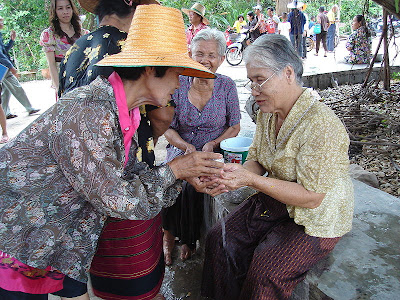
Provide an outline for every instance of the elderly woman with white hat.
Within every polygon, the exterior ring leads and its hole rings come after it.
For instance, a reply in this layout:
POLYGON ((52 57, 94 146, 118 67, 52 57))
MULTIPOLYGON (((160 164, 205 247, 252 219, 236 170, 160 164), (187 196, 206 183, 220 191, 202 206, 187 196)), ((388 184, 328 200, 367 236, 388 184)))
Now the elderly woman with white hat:
POLYGON ((190 9, 184 9, 186 8, 180 9, 189 17, 189 21, 191 25, 187 28, 186 33, 186 40, 189 48, 193 38, 199 31, 203 29, 208 28, 209 21, 205 17, 205 10, 206 10, 204 6, 197 2, 195 3, 194 3, 190 9))
MULTIPOLYGON (((196 152, 176 158, 167 164, 151 169, 139 159, 136 130, 139 122, 139 106, 145 104, 165 106, 179 84, 179 75, 209 78, 214 78, 214 74, 202 65, 192 60, 187 54, 182 13, 178 10, 155 5, 144 5, 137 8, 125 45, 121 53, 109 56, 97 64, 104 66, 113 66, 115 71, 109 78, 99 77, 90 84, 76 89, 62 97, 57 103, 25 129, 12 141, 0 150, 0 191, 2 198, 0 205, 0 250, 7 254, 7 260, 3 259, 0 274, 1 299, 47 299, 47 294, 62 290, 67 280, 86 282, 90 265, 97 246, 97 242, 107 216, 130 220, 150 219, 157 215, 162 208, 173 204, 181 188, 181 179, 189 180, 196 186, 200 175, 220 175, 223 164, 214 160, 222 158, 221 154, 196 152), (39 286, 34 279, 43 280, 48 279, 47 284, 39 286), (14 266, 21 266, 22 270, 14 266)), ((65 298, 71 298, 79 295, 59 294, 65 298)), ((161 232, 159 236, 159 248, 161 254, 161 232)), ((156 295, 148 294, 148 300, 156 295)), ((119 299, 128 299, 122 295, 119 299)))

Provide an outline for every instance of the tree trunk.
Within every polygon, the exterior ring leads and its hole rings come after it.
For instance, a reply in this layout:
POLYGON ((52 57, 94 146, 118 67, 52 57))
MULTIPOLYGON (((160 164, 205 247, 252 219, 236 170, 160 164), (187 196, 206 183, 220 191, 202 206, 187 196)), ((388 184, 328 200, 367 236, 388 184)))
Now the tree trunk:
POLYGON ((276 0, 276 14, 279 16, 281 16, 283 12, 289 12, 289 9, 287 8, 287 4, 293 1, 289 0, 276 0))

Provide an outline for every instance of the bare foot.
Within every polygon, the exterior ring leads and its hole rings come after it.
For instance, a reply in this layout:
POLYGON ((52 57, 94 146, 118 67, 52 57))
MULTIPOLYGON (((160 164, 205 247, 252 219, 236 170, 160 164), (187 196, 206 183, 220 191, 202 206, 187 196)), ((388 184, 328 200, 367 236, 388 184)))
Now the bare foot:
POLYGON ((163 241, 163 248, 165 263, 168 266, 172 264, 172 252, 174 248, 175 244, 175 238, 171 233, 166 230, 164 230, 163 241))
POLYGON ((191 258, 192 255, 194 255, 196 250, 194 249, 195 250, 190 249, 190 248, 187 244, 183 244, 181 248, 181 252, 180 257, 182 261, 184 261, 190 258, 191 258))
POLYGON ((0 144, 3 144, 8 142, 9 141, 9 137, 7 135, 3 135, 1 139, 0 140, 0 144))
POLYGON ((166 299, 162 294, 158 294, 152 299, 155 300, 165 300, 166 299))

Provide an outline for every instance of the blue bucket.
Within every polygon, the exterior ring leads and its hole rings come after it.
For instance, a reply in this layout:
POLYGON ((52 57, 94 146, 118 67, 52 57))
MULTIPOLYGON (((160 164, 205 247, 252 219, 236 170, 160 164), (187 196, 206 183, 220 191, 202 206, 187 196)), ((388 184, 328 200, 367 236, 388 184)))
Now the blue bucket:
POLYGON ((252 142, 252 138, 242 137, 234 137, 223 140, 220 144, 220 148, 222 149, 225 163, 238 163, 242 164, 245 162, 248 152, 250 146, 252 142))

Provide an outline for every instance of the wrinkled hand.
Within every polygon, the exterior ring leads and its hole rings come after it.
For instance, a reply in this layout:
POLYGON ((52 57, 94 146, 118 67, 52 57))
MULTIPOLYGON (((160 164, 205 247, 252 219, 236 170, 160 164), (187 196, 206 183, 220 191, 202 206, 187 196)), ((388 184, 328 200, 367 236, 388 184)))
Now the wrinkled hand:
POLYGON ((10 39, 14 41, 16 37, 16 33, 15 30, 11 30, 10 33, 10 39))
POLYGON ((195 151, 195 152, 180 156, 177 157, 168 163, 177 179, 183 179, 185 180, 190 177, 211 176, 220 176, 222 173, 222 168, 224 167, 224 163, 218 162, 214 159, 221 159, 222 155, 218 153, 208 152, 203 152, 195 151))
POLYGON ((205 152, 213 152, 214 148, 215 142, 212 141, 207 143, 203 146, 202 151, 205 152))
POLYGON ((227 192, 228 191, 225 187, 225 186, 218 184, 216 180, 218 178, 216 177, 195 177, 193 178, 187 178, 186 180, 199 192, 205 193, 211 195, 211 196, 215 196, 221 193, 227 192))
POLYGON ((191 144, 188 144, 187 148, 186 149, 185 154, 187 154, 195 152, 196 150, 195 146, 191 144))
POLYGON ((244 168, 241 164, 231 163, 227 164, 226 163, 224 169, 223 167, 223 172, 220 178, 217 179, 217 182, 225 186, 227 190, 235 190, 241 187, 248 185, 249 181, 249 177, 252 173, 244 168))

